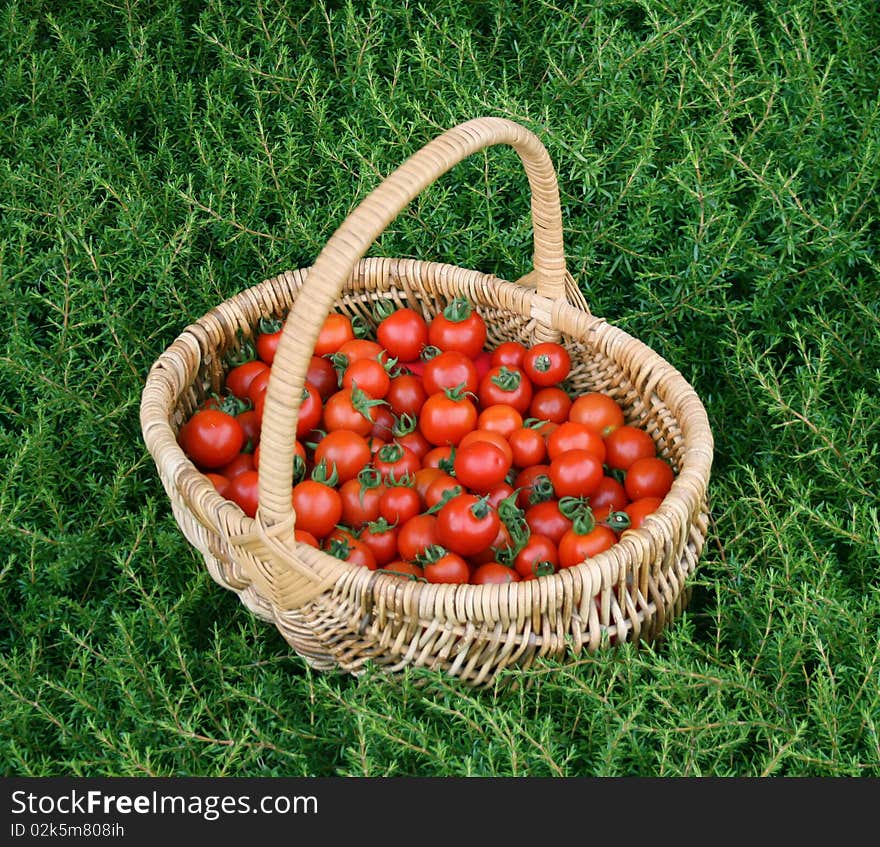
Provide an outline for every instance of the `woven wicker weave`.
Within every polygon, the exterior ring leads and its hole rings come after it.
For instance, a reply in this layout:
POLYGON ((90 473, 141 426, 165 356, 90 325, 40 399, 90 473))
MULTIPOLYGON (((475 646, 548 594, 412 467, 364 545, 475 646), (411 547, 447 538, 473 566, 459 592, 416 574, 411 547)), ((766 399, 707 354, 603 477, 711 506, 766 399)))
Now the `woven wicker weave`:
POLYGON ((713 439, 703 404, 679 372, 643 343, 591 313, 565 265, 558 187, 552 161, 538 138, 516 122, 481 117, 446 131, 411 157, 359 204, 329 240, 313 265, 269 279, 224 302, 184 330, 151 367, 141 399, 141 429, 183 534, 200 551, 215 582, 236 593, 251 612, 274 624, 299 656, 316 669, 358 673, 370 662, 392 671, 411 666, 439 668, 473 685, 489 683, 502 668, 528 666, 539 656, 563 657, 617 642, 657 638, 686 605, 708 525, 707 488, 713 456, 713 439), (571 353, 572 371, 568 385, 573 392, 602 391, 615 397, 630 422, 647 429, 678 475, 670 492, 640 529, 626 531, 612 548, 577 566, 532 580, 501 585, 445 585, 411 581, 352 565, 293 539, 295 520, 292 505, 294 433, 306 370, 323 320, 331 309, 372 321, 372 303, 384 298, 420 309, 428 319, 460 295, 469 299, 489 322, 489 347, 507 341, 561 340, 571 353), (363 258, 372 243, 418 193, 467 156, 495 144, 510 144, 520 156, 530 185, 534 240, 534 270, 516 283, 452 265, 406 259, 363 258), (253 331, 260 317, 288 315, 271 373, 262 427, 258 514, 254 520, 220 495, 177 446, 176 431, 208 392, 222 387, 224 355, 253 331))

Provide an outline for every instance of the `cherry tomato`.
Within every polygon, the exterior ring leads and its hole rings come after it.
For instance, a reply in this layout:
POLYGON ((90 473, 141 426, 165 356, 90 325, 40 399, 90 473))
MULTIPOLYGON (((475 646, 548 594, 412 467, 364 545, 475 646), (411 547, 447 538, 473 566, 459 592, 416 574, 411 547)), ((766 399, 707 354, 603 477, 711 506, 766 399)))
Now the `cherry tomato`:
POLYGON ((471 493, 463 493, 449 499, 437 512, 437 534, 440 544, 447 549, 464 556, 479 553, 492 543, 498 532, 500 520, 497 510, 491 507, 487 501, 471 493))
POLYGON ((354 329, 350 318, 343 313, 330 312, 325 319, 317 339, 314 350, 314 355, 323 356, 337 353, 346 342, 355 339, 354 329))
MULTIPOLYGON (((298 412, 296 432, 296 438, 302 438, 311 432, 321 421, 323 409, 323 405, 320 393, 312 384, 306 381, 304 385, 301 403, 298 412)), ((259 415, 262 419, 262 410, 259 415)))
POLYGON ((635 500, 647 497, 665 497, 672 486, 674 479, 674 473, 669 463, 657 456, 645 456, 634 461, 625 472, 624 487, 629 498, 635 500))
POLYGON ((245 437, 244 451, 253 450, 259 445, 261 434, 261 420, 254 409, 247 409, 237 414, 236 418, 241 426, 245 437))
POLYGON ((357 536, 345 529, 335 528, 322 542, 322 548, 331 555, 344 561, 373 570, 378 566, 373 550, 357 536))
POLYGON ((434 447, 428 451, 422 459, 422 466, 430 468, 438 468, 448 472, 452 471, 454 459, 454 446, 446 444, 434 447))
POLYGON ((249 399, 248 388, 255 377, 264 372, 268 374, 269 365, 258 358, 233 367, 226 375, 224 385, 235 396, 242 399, 249 399))
POLYGON ((360 359, 378 359, 381 361, 385 361, 387 357, 383 347, 377 342, 371 339, 363 338, 353 338, 343 343, 335 354, 339 361, 347 366, 360 359))
POLYGON ((374 485, 364 485, 360 479, 352 478, 342 483, 338 489, 342 509, 341 513, 340 522, 355 529, 359 529, 366 524, 377 520, 380 516, 381 500, 386 487, 382 484, 374 485))
POLYGON ((422 374, 422 383, 428 395, 451 389, 459 388, 463 391, 475 395, 479 386, 479 377, 474 360, 458 350, 446 350, 441 352, 426 362, 422 374))
POLYGON ((568 530, 562 537, 558 545, 559 561, 559 568, 566 568, 572 567, 609 548, 618 540, 616 533, 605 525, 599 524, 586 534, 579 534, 573 529, 568 530))
POLYGON ((424 403, 419 414, 419 428, 427 440, 435 446, 448 445, 457 445, 466 433, 475 428, 478 417, 477 407, 467 396, 454 391, 447 391, 430 395, 424 403))
POLYGON ((252 404, 256 408, 258 398, 265 395, 271 373, 271 368, 267 365, 264 370, 256 373, 249 382, 246 389, 246 397, 252 404))
POLYGON ((346 429, 337 429, 329 432, 322 438, 315 448, 314 453, 314 460, 316 464, 324 462, 329 470, 335 469, 338 476, 338 485, 357 477, 366 465, 370 463, 372 456, 370 448, 365 437, 359 433, 346 429))
POLYGON ((428 395, 424 388, 421 378, 412 374, 401 374, 392 378, 390 387, 384 398, 395 416, 399 418, 408 414, 414 418, 418 416, 428 395))
POLYGON ((605 461, 606 447, 598 432, 583 424, 567 421, 554 428, 547 438, 547 447, 548 455, 551 460, 562 453, 574 449, 585 450, 593 454, 601 462, 605 461))
POLYGON ((320 548, 320 545, 315 536, 308 532, 299 528, 294 528, 294 537, 296 541, 306 544, 316 548, 320 548))
POLYGON ((256 335, 255 342, 256 351, 259 358, 269 366, 274 362, 275 354, 283 332, 283 323, 279 320, 268 320, 262 319, 259 324, 259 330, 256 335))
POLYGON ((470 577, 470 582, 475 585, 496 584, 504 584, 512 582, 519 582, 522 578, 520 574, 513 568, 495 561, 489 561, 478 566, 473 572, 470 577))
POLYGON ((398 547, 401 558, 410 561, 414 561, 422 556, 428 548, 439 544, 436 527, 437 519, 435 515, 426 513, 420 513, 402 524, 398 536, 398 547))
POLYGON ((201 469, 215 470, 231 462, 239 453, 244 445, 244 432, 236 417, 219 410, 210 408, 197 411, 186 423, 183 447, 194 463, 201 469))
POLYGON ((478 390, 478 398, 482 408, 499 404, 510 405, 522 415, 528 411, 533 395, 533 386, 522 369, 510 366, 498 366, 490 369, 480 382, 478 390))
POLYGON ((426 508, 432 509, 445 500, 449 499, 453 496, 463 493, 463 488, 460 482, 453 476, 447 473, 443 473, 428 485, 425 494, 424 500, 426 508))
POLYGON ((404 362, 417 359, 422 349, 428 342, 428 324, 420 313, 409 307, 397 309, 379 322, 376 328, 377 341, 388 353, 392 357, 404 362))
POLYGON ((598 432, 604 438, 614 429, 624 424, 624 415, 623 410, 620 406, 611 396, 601 392, 588 392, 575 398, 569 413, 569 420, 588 425, 598 432))
POLYGON ((645 497, 631 502, 622 510, 630 517, 630 529, 637 529, 641 527, 646 517, 656 511, 664 499, 660 497, 645 497))
POLYGON ((329 357, 312 355, 306 374, 306 380, 315 386, 324 401, 339 388, 338 373, 329 357))
POLYGON ((414 562, 408 561, 401 559, 397 559, 383 566, 381 570, 385 573, 405 579, 424 579, 424 572, 422 567, 414 562))
POLYGON ((512 465, 517 468, 522 469, 532 465, 538 465, 544 463, 547 457, 546 441, 537 429, 524 426, 514 431, 509 437, 508 442, 511 449, 512 465))
POLYGON ((558 565, 558 549, 556 544, 550 537, 533 531, 514 559, 514 567, 523 579, 534 578, 538 576, 555 572, 558 565))
POLYGON ((452 551, 444 551, 441 555, 425 562, 423 572, 426 580, 430 583, 464 584, 470 581, 470 567, 462 556, 452 551))
POLYGON ((230 462, 218 469, 219 473, 231 480, 240 474, 255 469, 254 461, 252 453, 241 452, 230 462))
POLYGON ((357 388, 345 388, 339 390, 330 396, 324 404, 323 413, 323 420, 324 428, 329 432, 334 430, 347 429, 357 433, 365 437, 370 434, 374 423, 374 419, 372 410, 374 405, 382 402, 370 398, 357 388))
POLYGON ((526 375, 534 386, 544 387, 557 385, 568 377, 571 366, 571 359, 567 349, 559 342, 540 342, 527 350, 524 356, 522 367, 526 375))
POLYGON ((391 378, 385 366, 378 359, 364 358, 351 362, 344 370, 341 383, 341 387, 350 389, 355 386, 365 392, 370 398, 383 399, 387 394, 391 384, 391 378))
POLYGON ((510 340, 501 343, 492 350, 490 356, 490 363, 492 367, 496 367, 504 365, 521 368, 526 351, 525 345, 518 341, 510 340))
POLYGON ((525 519, 532 533, 544 535, 550 538, 554 543, 558 544, 565 532, 572 528, 572 521, 563 515, 559 508, 558 501, 554 499, 545 501, 529 506, 525 512, 525 519))
POLYGON ((395 423, 395 417, 389 406, 385 404, 381 404, 372 407, 370 411, 373 418, 373 423, 370 429, 370 436, 377 439, 381 439, 385 444, 393 439, 393 431, 395 423))
POLYGON ((590 496, 590 505, 597 517, 599 511, 604 509, 617 511, 621 510, 631 501, 623 485, 616 478, 605 475, 590 496))
POLYGON ((529 417, 549 421, 560 424, 569 419, 570 409, 574 403, 568 393, 558 386, 549 386, 540 388, 534 392, 528 410, 529 417))
POLYGON ((327 537, 342 517, 342 501, 338 490, 330 485, 311 479, 305 479, 295 485, 292 491, 292 502, 297 526, 311 533, 320 541, 327 537))
POLYGON ((487 338, 487 326, 484 319, 465 298, 456 298, 440 313, 434 316, 429 326, 429 343, 441 350, 457 350, 474 359, 482 350, 487 338))
POLYGON ((570 497, 590 497, 604 476, 603 462, 587 449, 573 449, 560 453, 550 461, 549 477, 557 498, 570 497))
POLYGON ((487 440, 473 440, 466 444, 460 444, 456 450, 453 463, 454 476, 462 485, 477 493, 485 493, 503 482, 511 466, 511 459, 499 446, 487 440))
POLYGON ((423 506, 423 501, 418 491, 413 487, 402 485, 390 485, 384 487, 379 500, 379 515, 392 525, 401 526, 409 520, 419 514, 423 506))
POLYGON ((446 471, 436 466, 429 466, 423 465, 414 475, 413 486, 420 498, 422 505, 425 506, 425 497, 427 490, 431 483, 439 477, 448 475, 446 471))
POLYGON ((495 431, 508 438, 513 431, 522 427, 524 423, 522 414, 512 406, 504 403, 483 407, 478 416, 477 428, 495 431))
POLYGON ((550 466, 548 463, 531 465, 521 470, 514 479, 514 488, 518 490, 517 505, 521 508, 526 508, 539 502, 555 498, 549 475, 550 466))
POLYGON ((249 469, 238 474, 230 480, 230 484, 225 494, 226 498, 234 502, 251 518, 255 517, 258 505, 258 484, 259 476, 257 470, 249 469))
POLYGON ((211 482, 217 492, 221 497, 225 497, 225 493, 228 489, 231 480, 227 477, 219 473, 213 472, 208 472, 204 474, 211 482))
POLYGON ((605 460, 608 466, 613 469, 626 471, 637 459, 645 457, 652 457, 656 455, 656 447, 653 440, 646 430, 630 425, 621 425, 612 430, 604 440, 606 451, 605 460))
POLYGON ((379 520, 366 525, 358 536, 359 540, 371 550, 378 567, 382 567, 398 557, 398 550, 397 539, 400 529, 383 520, 379 520))
POLYGON ((513 460, 513 451, 508 439, 496 431, 483 429, 478 427, 465 434, 457 446, 457 450, 469 444, 476 442, 487 442, 492 444, 502 451, 508 464, 512 466, 513 460))
POLYGON ((421 460, 412 450, 397 443, 389 443, 380 448, 373 456, 373 466, 381 475, 384 481, 400 481, 407 477, 411 477, 421 466, 421 460))

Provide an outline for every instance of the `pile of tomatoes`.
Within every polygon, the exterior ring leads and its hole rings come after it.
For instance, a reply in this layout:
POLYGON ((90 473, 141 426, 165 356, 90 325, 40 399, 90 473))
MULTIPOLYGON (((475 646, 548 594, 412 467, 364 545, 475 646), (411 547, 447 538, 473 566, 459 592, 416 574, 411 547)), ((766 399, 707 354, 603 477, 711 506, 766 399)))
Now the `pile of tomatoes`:
MULTIPOLYGON (((657 508, 674 481, 674 472, 645 429, 625 423, 623 408, 609 395, 601 392, 574 393, 567 388, 572 363, 566 346, 552 341, 525 345, 512 339, 487 350, 487 322, 466 299, 457 298, 430 320, 414 309, 380 301, 373 325, 335 311, 323 323, 307 372, 297 422, 292 497, 297 539, 364 567, 436 583, 501 583, 532 579, 575 565, 613 545, 627 528, 636 527, 657 508)), ((182 449, 223 495, 253 518, 257 511, 261 424, 267 387, 282 323, 263 319, 230 366, 221 395, 209 397, 181 427, 179 439, 182 449)))

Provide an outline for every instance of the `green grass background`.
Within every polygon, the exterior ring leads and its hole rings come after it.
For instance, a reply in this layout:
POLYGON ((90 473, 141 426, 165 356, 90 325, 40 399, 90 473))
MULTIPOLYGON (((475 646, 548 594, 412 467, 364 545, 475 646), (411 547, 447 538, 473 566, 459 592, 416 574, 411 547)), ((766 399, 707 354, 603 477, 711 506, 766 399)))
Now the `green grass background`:
MULTIPOLYGON (((563 2, 512 0, 409 2, 38 2, 0 6, 0 639, 0 771, 7 775, 566 776, 880 776, 880 541, 878 447, 880 328, 877 185, 880 174, 880 12, 874 0, 563 2), (242 289, 289 268, 309 265, 346 214, 384 176, 438 132, 479 114, 509 117, 538 133, 558 168, 569 265, 595 313, 641 338, 684 372, 706 405, 717 444, 711 487, 713 518, 689 609, 655 648, 621 649, 533 667, 519 689, 470 690, 439 674, 340 676, 311 672, 276 632, 215 583, 178 530, 139 430, 138 403, 148 368, 185 325, 242 289)), ((468 160, 419 197, 375 245, 373 253, 445 261, 514 278, 530 269, 527 189, 514 153, 495 148, 468 160)))

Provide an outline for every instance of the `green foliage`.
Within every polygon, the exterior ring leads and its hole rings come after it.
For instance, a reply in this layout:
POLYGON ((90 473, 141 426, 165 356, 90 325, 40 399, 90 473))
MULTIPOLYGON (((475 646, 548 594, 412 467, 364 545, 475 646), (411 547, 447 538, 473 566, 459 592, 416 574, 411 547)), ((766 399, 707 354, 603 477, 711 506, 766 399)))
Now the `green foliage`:
MULTIPOLYGON (((0 303, 8 320, 0 342, 0 759, 6 775, 535 775, 879 776, 880 772, 880 477, 880 299, 877 184, 880 177, 880 15, 874 2, 547 2, 543 0, 452 2, 108 3, 4 3, 0 12, 0 303), (213 582, 178 530, 140 433, 137 404, 148 367, 187 323, 240 290, 284 270, 308 265, 352 207, 401 161, 443 129, 483 113, 511 117, 539 133, 558 168, 569 263, 593 310, 642 339, 682 370, 706 403, 716 440, 711 529, 689 610, 654 648, 622 649, 539 666, 487 691, 472 691, 424 670, 388 679, 371 671, 357 679, 312 673, 280 637, 213 582)), ((512 151, 494 149, 469 159, 424 192, 372 247, 374 253, 445 261, 514 278, 530 269, 531 231, 524 179, 512 151)))

